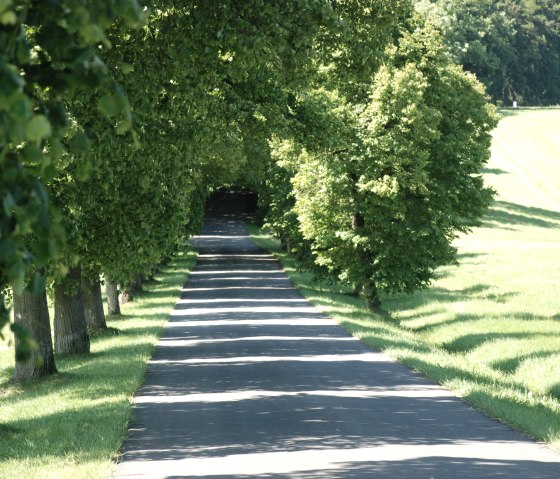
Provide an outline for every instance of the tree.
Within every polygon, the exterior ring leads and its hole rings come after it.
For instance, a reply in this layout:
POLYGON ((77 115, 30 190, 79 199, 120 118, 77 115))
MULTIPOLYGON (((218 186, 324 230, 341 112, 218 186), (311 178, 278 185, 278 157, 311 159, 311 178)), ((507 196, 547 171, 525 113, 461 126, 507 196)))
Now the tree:
MULTIPOLYGON (((16 364, 13 376, 14 381, 28 381, 57 372, 54 355, 46 293, 41 284, 37 286, 40 291, 33 292, 25 288, 21 293, 14 296, 14 324, 19 327, 24 327, 30 334, 35 344, 16 344, 16 353, 21 355, 16 364)), ((21 338, 16 337, 16 343, 22 342, 21 338)))
POLYGON ((370 307, 379 306, 379 290, 393 292, 410 291, 429 284, 436 267, 453 262, 455 251, 451 243, 458 235, 476 224, 491 200, 492 192, 483 186, 480 170, 489 157, 490 132, 496 124, 496 116, 486 101, 482 88, 475 78, 450 63, 434 28, 428 25, 420 29, 413 27, 403 33, 396 47, 389 49, 384 63, 373 80, 371 99, 367 105, 343 105, 340 124, 348 133, 339 154, 326 151, 320 154, 305 152, 299 158, 300 166, 294 178, 296 208, 304 237, 311 241, 317 260, 346 280, 361 287, 370 307))
POLYGON ((87 327, 81 282, 81 269, 79 265, 71 267, 67 276, 63 279, 58 281, 55 286, 54 299, 55 310, 54 325, 54 345, 56 354, 60 355, 79 354, 86 354, 90 352, 90 340, 87 327))
POLYGON ((557 80, 560 70, 560 4, 554 0, 432 0, 422 0, 416 3, 419 10, 437 20, 443 29, 445 43, 454 60, 463 65, 465 69, 476 74, 478 79, 484 83, 493 101, 509 104, 513 101, 534 105, 560 103, 560 87, 557 80))
MULTIPOLYGON (((0 211, 0 291, 11 285, 16 295, 22 294, 26 272, 45 266, 55 256, 64 239, 63 229, 57 223, 57 216, 52 210, 43 186, 45 181, 56 175, 57 161, 64 150, 65 139, 70 140, 70 147, 82 143, 81 137, 69 138, 67 134, 68 116, 63 103, 85 88, 95 88, 106 92, 114 89, 115 85, 99 55, 98 44, 109 45, 105 33, 118 18, 126 26, 136 26, 142 19, 142 10, 136 0, 107 0, 79 2, 31 2, 24 0, 7 0, 0 4, 0 177, 0 196, 3 200, 3 207, 0 211)), ((0 298, 0 329, 10 319, 3 295, 0 298)), ((18 346, 26 344, 22 328, 11 327, 19 338, 18 346)))

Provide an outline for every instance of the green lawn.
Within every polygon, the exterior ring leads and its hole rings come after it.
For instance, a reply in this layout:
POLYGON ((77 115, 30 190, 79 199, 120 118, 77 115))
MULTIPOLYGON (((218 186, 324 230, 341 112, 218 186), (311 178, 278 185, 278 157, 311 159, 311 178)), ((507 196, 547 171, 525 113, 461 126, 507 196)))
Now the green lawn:
POLYGON ((8 382, 13 366, 13 351, 5 346, 0 351, 0 478, 63 478, 74 479, 107 478, 114 467, 114 459, 125 435, 131 412, 131 399, 143 380, 146 365, 169 314, 181 292, 181 288, 195 259, 193 252, 177 256, 169 267, 156 277, 157 282, 146 286, 147 292, 138 297, 137 301, 124 305, 122 318, 109 321, 110 333, 92 339, 92 355, 57 360, 58 375, 27 386, 16 386, 8 382))
MULTIPOLYGON (((415 294, 383 298, 384 315, 373 315, 365 310, 362 302, 343 294, 345 288, 314 282, 310 274, 300 271, 292 258, 281 256, 296 285, 322 309, 341 322, 343 326, 364 340, 455 391, 486 412, 560 449, 560 129, 560 109, 520 109, 502 111, 503 118, 494 134, 492 158, 485 172, 487 182, 499 192, 496 201, 484 221, 484 226, 457 241, 461 266, 440 268, 432 288, 415 294)), ((277 248, 277 243, 257 231, 251 231, 270 248, 277 248)))

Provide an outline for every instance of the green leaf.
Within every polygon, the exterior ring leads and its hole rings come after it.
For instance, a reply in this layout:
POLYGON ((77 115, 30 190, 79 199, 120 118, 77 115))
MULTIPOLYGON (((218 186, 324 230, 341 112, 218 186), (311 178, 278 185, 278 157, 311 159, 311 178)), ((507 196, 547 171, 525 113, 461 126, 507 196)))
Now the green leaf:
POLYGON ((114 7, 118 15, 124 19, 128 26, 135 26, 142 22, 145 18, 145 15, 140 4, 137 0, 116 0, 114 7))
POLYGON ((8 191, 3 200, 3 206, 6 217, 10 218, 16 205, 16 201, 15 200, 10 192, 9 193, 8 191))
POLYGON ((0 24, 5 25, 15 25, 17 22, 17 18, 16 14, 12 11, 7 11, 1 14, 0 15, 0 24))
POLYGON ((36 272, 35 272, 32 277, 29 285, 29 289, 33 295, 40 295, 43 291, 45 286, 44 285, 44 281, 43 277, 40 273, 36 272))
POLYGON ((93 45, 102 41, 105 39, 105 35, 102 29, 98 25, 91 23, 87 23, 80 31, 81 35, 87 44, 93 45))
POLYGON ((93 165, 90 161, 83 160, 78 163, 77 167, 76 176, 79 181, 86 181, 89 177, 91 173, 93 165))
POLYGON ((129 118, 126 119, 119 122, 118 123, 116 127, 116 132, 119 134, 123 134, 130 130, 132 127, 132 122, 129 118))
POLYGON ((124 62, 122 63, 121 64, 121 70, 125 75, 128 74, 132 73, 134 70, 134 65, 124 62))
POLYGON ((26 127, 26 135, 29 140, 38 142, 47 137, 51 135, 51 126, 47 118, 43 115, 38 114, 40 115, 36 115, 27 122, 26 127))
POLYGON ((49 164, 43 165, 43 167, 41 170, 41 179, 46 182, 47 182, 53 179, 57 176, 58 172, 55 166, 50 163, 49 164))
POLYGON ((10 238, 5 238, 7 239, 0 240, 0 259, 13 258, 17 255, 17 245, 14 240, 10 238))
POLYGON ((52 159, 57 159, 61 157, 65 151, 65 149, 61 142, 59 138, 55 138, 51 139, 50 144, 49 154, 52 159))
POLYGON ((0 0, 0 13, 3 12, 8 9, 8 7, 12 6, 12 0, 0 0))
POLYGON ((15 99, 11 103, 9 111, 11 116, 15 119, 19 121, 24 121, 29 118, 32 112, 31 105, 29 100, 24 94, 18 93, 15 99))
POLYGON ((27 162, 32 164, 34 163, 36 164, 41 162, 44 158, 44 157, 40 149, 34 144, 28 144, 25 148, 22 153, 22 158, 27 162))
POLYGON ((118 98, 113 94, 109 94, 104 96, 99 100, 98 105, 99 110, 106 116, 109 118, 114 117, 120 114, 122 110, 120 102, 118 98))
POLYGON ((91 143, 87 135, 80 129, 72 138, 69 143, 70 149, 74 154, 80 154, 86 152, 90 147, 91 143))
POLYGON ((15 294, 19 294, 23 291, 25 286, 24 277, 24 263, 20 260, 18 260, 12 264, 8 270, 8 277, 9 279, 15 294))

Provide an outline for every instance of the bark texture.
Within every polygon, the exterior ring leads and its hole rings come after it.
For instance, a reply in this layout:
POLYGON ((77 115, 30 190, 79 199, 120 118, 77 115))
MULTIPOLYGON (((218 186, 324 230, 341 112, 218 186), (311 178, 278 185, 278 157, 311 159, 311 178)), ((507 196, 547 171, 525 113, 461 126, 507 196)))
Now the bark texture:
POLYGON ((119 294, 117 284, 115 283, 106 275, 105 278, 106 293, 108 306, 108 315, 121 315, 119 300, 119 294))
POLYGON ((120 300, 121 304, 125 304, 125 303, 133 301, 135 296, 139 293, 143 291, 142 281, 143 279, 142 275, 138 273, 135 276, 133 281, 129 284, 121 291, 120 300))
POLYGON ((107 326, 105 318, 100 282, 98 278, 93 280, 85 276, 82 279, 82 289, 84 300, 85 316, 88 327, 95 329, 107 329, 107 326))
MULTIPOLYGON (((381 302, 378 289, 374 281, 370 277, 363 282, 361 290, 366 302, 367 307, 373 310, 377 309, 381 306, 381 302)), ((352 227, 354 231, 361 229, 365 226, 365 221, 363 217, 359 212, 354 212, 352 219, 352 227)), ((374 261, 369 253, 360 248, 358 251, 358 259, 361 263, 370 264, 374 261)), ((356 291, 359 291, 358 287, 356 291)))
POLYGON ((143 291, 143 275, 139 273, 138 272, 135 276, 132 286, 134 293, 139 293, 143 291))
POLYGON ((377 309, 381 306, 381 302, 378 291, 377 287, 373 281, 368 281, 363 288, 363 292, 368 308, 373 310, 377 309))
POLYGON ((71 268, 66 279, 55 287, 55 315, 54 319, 55 349, 56 354, 64 355, 73 354, 89 353, 90 349, 90 344, 86 321, 84 304, 81 283, 81 275, 80 266, 71 268))
POLYGON ((33 380, 43 376, 53 374, 57 372, 54 356, 52 341, 50 321, 46 293, 44 289, 40 295, 35 295, 28 291, 24 291, 21 295, 15 295, 13 300, 14 316, 14 322, 27 328, 38 345, 38 350, 33 352, 31 358, 25 362, 17 361, 12 379, 19 382, 33 380))
POLYGON ((134 295, 131 289, 127 287, 122 290, 118 296, 120 304, 125 304, 134 300, 134 295))

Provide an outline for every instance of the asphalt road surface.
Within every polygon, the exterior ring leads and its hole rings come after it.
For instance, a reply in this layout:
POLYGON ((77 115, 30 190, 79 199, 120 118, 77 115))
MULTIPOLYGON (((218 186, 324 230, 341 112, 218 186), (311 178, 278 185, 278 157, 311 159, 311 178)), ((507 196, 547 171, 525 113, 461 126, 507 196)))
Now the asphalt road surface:
POLYGON ((203 233, 192 242, 200 250, 199 260, 186 285, 150 364, 144 385, 135 399, 134 418, 115 477, 123 478, 304 479, 449 479, 454 478, 560 479, 560 455, 528 439, 476 411, 444 389, 434 385, 378 352, 369 349, 319 312, 298 293, 272 256, 254 246, 247 234, 242 213, 237 213, 238 201, 228 203, 227 198, 209 212, 203 233))

